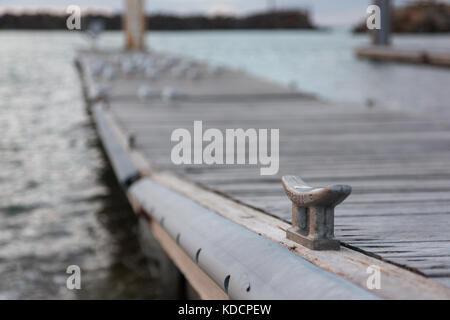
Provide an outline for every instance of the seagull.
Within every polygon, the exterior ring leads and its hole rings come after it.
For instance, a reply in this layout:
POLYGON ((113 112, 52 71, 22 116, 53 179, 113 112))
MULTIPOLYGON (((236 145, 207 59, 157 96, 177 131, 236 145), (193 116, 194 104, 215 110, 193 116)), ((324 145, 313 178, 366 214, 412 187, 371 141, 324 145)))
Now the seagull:
POLYGON ((183 65, 174 70, 176 78, 180 79, 184 77, 185 77, 189 70, 187 66, 183 65))
POLYGON ((103 71, 105 67, 105 63, 103 61, 99 60, 96 60, 90 64, 90 70, 92 75, 95 76, 99 76, 103 71))
POLYGON ((108 98, 110 91, 110 87, 109 87, 105 85, 101 84, 95 87, 94 87, 93 91, 91 95, 91 100, 97 101, 101 100, 104 100, 108 98))
POLYGON ((112 80, 116 79, 118 75, 118 72, 116 68, 110 65, 106 66, 102 73, 103 78, 104 78, 111 81, 112 80))
POLYGON ((126 74, 130 74, 136 72, 137 67, 135 63, 131 59, 127 59, 123 61, 122 61, 121 65, 122 67, 122 71, 126 74))
POLYGON ((170 87, 165 87, 162 92, 161 94, 161 98, 165 101, 167 102, 182 98, 183 96, 183 94, 170 87))
POLYGON ((145 100, 147 99, 160 97, 160 92, 157 90, 146 85, 141 85, 138 90, 138 95, 141 100, 145 100))
POLYGON ((149 66, 147 66, 145 70, 145 73, 147 77, 153 80, 157 80, 160 76, 160 71, 159 71, 153 67, 149 66))
POLYGON ((191 69, 189 70, 188 71, 188 77, 193 80, 198 80, 200 79, 202 75, 200 71, 196 69, 191 69))

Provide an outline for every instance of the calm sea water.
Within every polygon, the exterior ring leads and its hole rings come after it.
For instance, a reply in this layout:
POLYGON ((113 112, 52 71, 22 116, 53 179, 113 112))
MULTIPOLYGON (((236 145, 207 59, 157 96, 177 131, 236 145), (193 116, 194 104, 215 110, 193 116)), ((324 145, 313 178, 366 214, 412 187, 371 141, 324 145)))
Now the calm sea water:
POLYGON ((100 150, 97 136, 85 111, 78 78, 73 65, 74 50, 85 43, 81 37, 62 33, 44 33, 0 32, 0 222, 0 299, 23 298, 27 299, 44 298, 70 299, 83 298, 157 298, 160 290, 158 280, 150 278, 145 269, 149 263, 139 250, 134 216, 120 192, 100 150), (77 265, 82 269, 81 280, 82 290, 71 291, 66 288, 66 270, 69 265, 77 265))
MULTIPOLYGON (((159 281, 150 277, 146 269, 151 263, 140 251, 136 233, 136 222, 125 200, 116 186, 111 172, 99 148, 99 141, 85 110, 73 61, 77 49, 89 43, 83 35, 67 32, 0 32, 0 299, 23 298, 159 298, 161 287, 159 281), (66 290, 66 267, 73 264, 82 268, 82 291, 66 290)), ((421 112, 448 113, 450 97, 450 71, 431 67, 372 63, 356 60, 351 49, 368 41, 365 36, 354 37, 342 29, 328 32, 283 31, 220 32, 165 32, 149 34, 149 45, 156 50, 186 55, 213 63, 239 68, 260 76, 286 84, 294 83, 301 89, 329 100, 359 104, 371 98, 378 105, 421 112)), ((432 46, 441 50, 450 50, 449 36, 418 37, 408 36, 396 39, 397 44, 415 47, 432 46)), ((106 33, 99 42, 101 46, 116 48, 123 44, 121 33, 106 33)))

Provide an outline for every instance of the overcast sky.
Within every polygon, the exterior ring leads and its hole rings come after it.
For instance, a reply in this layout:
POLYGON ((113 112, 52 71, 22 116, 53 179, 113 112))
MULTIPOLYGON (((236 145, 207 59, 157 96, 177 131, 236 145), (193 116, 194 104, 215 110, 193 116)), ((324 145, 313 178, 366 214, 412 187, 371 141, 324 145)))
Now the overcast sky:
MULTIPOLYGON (((167 12, 184 14, 197 13, 224 13, 243 14, 251 12, 264 10, 276 3, 278 8, 288 7, 291 8, 300 7, 307 8, 311 11, 314 22, 322 25, 345 24, 353 24, 362 19, 365 15, 366 8, 371 1, 367 0, 146 0, 146 7, 148 12, 167 12)), ((121 10, 123 5, 124 0, 18 0, 0 0, 0 8, 58 8, 63 9, 69 5, 78 5, 83 8, 103 8, 115 11, 121 10)), ((396 0, 395 3, 405 2, 407 0, 396 0)))

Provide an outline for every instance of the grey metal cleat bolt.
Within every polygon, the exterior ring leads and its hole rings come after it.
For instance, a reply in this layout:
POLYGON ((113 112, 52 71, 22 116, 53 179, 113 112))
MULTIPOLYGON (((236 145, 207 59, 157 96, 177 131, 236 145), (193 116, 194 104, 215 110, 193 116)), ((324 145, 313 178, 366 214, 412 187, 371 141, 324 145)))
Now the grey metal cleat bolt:
POLYGON ((288 197, 292 202, 292 227, 286 231, 286 237, 312 250, 340 250, 340 244, 338 240, 334 239, 334 208, 348 197, 352 191, 351 186, 345 185, 336 185, 320 188, 309 187, 300 177, 294 176, 282 176, 282 183, 288 197))

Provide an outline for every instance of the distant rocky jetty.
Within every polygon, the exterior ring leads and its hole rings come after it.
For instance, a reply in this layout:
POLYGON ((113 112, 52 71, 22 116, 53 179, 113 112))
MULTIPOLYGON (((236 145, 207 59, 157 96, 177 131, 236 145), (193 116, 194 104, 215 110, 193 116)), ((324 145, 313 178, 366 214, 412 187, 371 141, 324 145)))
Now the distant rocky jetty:
MULTIPOLYGON (((242 17, 226 16, 216 16, 212 17, 204 16, 180 16, 164 14, 151 15, 147 17, 148 30, 184 30, 239 29, 316 29, 310 19, 307 11, 297 10, 285 10, 260 13, 242 17)), ((62 15, 44 13, 26 14, 19 14, 6 13, 0 16, 0 29, 38 29, 43 30, 66 29, 66 20, 68 16, 62 15)), ((84 29, 94 20, 102 20, 106 30, 118 30, 122 29, 122 14, 109 15, 93 14, 87 14, 82 16, 82 28, 84 29)))
MULTIPOLYGON (((393 11, 392 22, 392 30, 396 33, 431 33, 450 32, 450 4, 431 1, 421 1, 402 7, 395 8, 393 11)), ((356 32, 367 32, 366 22, 363 22, 355 27, 353 31, 356 32)))

